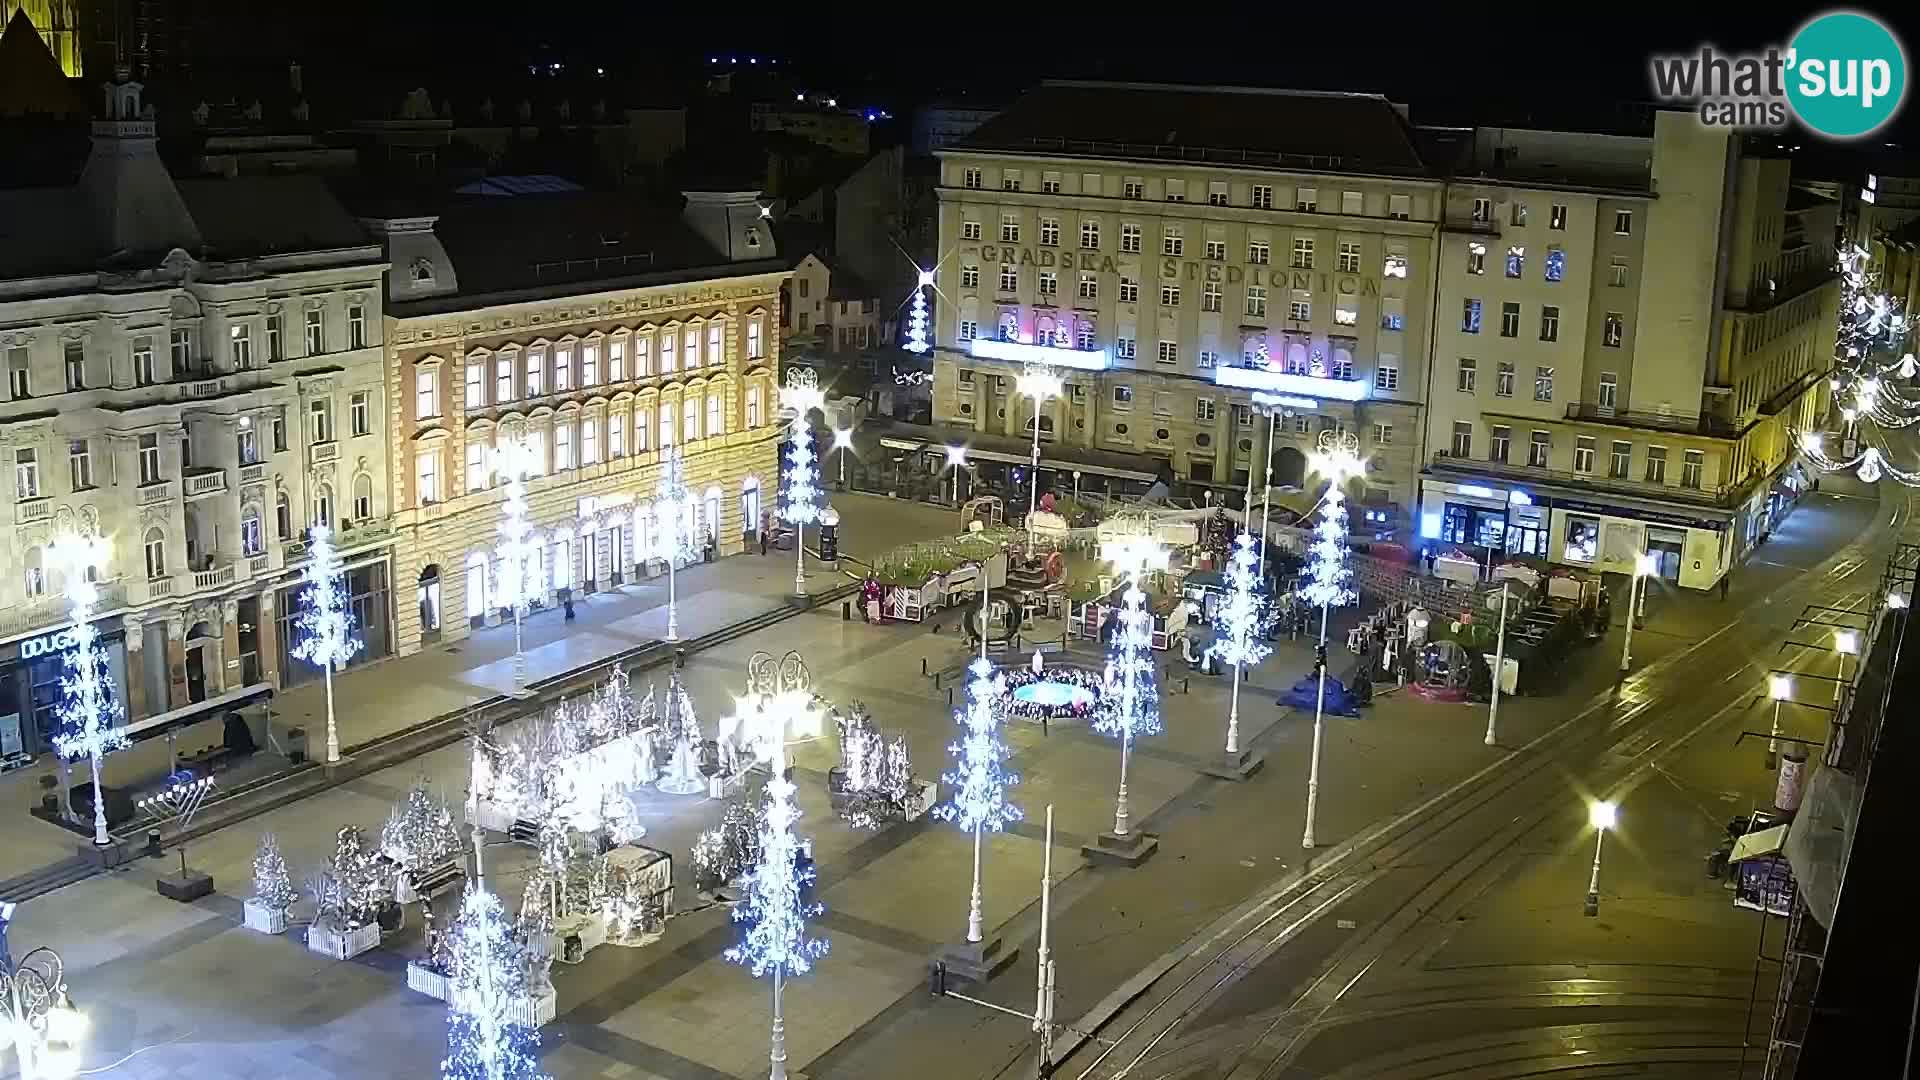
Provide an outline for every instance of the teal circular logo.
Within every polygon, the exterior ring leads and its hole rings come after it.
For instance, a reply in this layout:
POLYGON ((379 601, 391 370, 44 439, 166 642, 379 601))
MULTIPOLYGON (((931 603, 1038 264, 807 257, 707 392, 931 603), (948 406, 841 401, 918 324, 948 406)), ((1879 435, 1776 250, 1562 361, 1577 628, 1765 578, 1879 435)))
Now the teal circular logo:
POLYGON ((1850 139, 1870 134, 1891 120, 1901 106, 1906 86, 1905 53, 1898 38, 1876 18, 1855 12, 1833 12, 1816 17, 1801 28, 1791 41, 1785 88, 1789 104, 1803 124, 1816 133, 1836 139, 1850 139))

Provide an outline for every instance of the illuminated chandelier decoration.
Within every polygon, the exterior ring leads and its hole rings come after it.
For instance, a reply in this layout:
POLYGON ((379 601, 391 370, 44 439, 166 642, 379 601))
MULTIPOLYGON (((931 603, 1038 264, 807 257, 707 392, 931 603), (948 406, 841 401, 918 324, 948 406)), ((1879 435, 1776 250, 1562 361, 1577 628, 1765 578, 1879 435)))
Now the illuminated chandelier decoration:
POLYGON ((925 354, 930 350, 927 294, 932 285, 934 276, 931 271, 920 269, 910 306, 906 331, 905 351, 916 354, 925 354))
POLYGON ((1838 458, 1827 455, 1824 436, 1814 431, 1796 431, 1795 438, 1802 453, 1813 466, 1825 472, 1853 471, 1862 482, 1873 484, 1887 477, 1909 487, 1920 487, 1920 472, 1903 470, 1890 464, 1883 432, 1920 425, 1920 399, 1903 393, 1894 380, 1911 380, 1920 368, 1907 344, 1911 326, 1898 301, 1879 289, 1879 274, 1869 266, 1870 254, 1857 244, 1843 250, 1837 261, 1842 285, 1835 344, 1835 367, 1829 386, 1844 425, 1850 452, 1838 458))

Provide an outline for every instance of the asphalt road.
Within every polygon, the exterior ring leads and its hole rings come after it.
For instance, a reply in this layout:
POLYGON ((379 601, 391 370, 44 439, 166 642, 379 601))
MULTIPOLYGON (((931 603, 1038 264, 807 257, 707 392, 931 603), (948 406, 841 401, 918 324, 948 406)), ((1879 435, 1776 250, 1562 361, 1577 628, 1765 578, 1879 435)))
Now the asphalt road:
MULTIPOLYGON (((1341 861, 1234 912, 1200 950, 1175 967, 1068 1063, 1060 1075, 1143 1080, 1579 1076, 1758 1076, 1776 969, 1755 955, 1763 925, 1703 873, 1703 859, 1732 813, 1770 803, 1774 777, 1762 765, 1760 743, 1734 741, 1755 726, 1765 675, 1805 604, 1863 607, 1876 601, 1884 557, 1907 524, 1905 506, 1879 512, 1858 540, 1804 568, 1720 628, 1634 672, 1513 758, 1370 836, 1341 861), (1621 803, 1621 825, 1602 864, 1600 916, 1581 912, 1594 847, 1585 807, 1596 796, 1621 803)), ((1801 722, 1805 736, 1822 735, 1823 716, 1801 722)), ((1809 675, 1827 658, 1808 655, 1809 675)), ((1778 955, 1778 921, 1767 952, 1778 955)))

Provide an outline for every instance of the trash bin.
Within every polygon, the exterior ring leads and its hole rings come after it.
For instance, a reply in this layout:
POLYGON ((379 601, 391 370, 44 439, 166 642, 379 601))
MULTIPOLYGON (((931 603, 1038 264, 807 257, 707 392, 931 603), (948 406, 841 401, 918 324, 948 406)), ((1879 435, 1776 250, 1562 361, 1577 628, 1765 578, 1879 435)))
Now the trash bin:
POLYGON ((292 727, 287 730, 286 741, 286 751, 289 762, 297 765, 305 762, 308 756, 306 731, 301 727, 292 727))
POLYGON ((832 562, 837 561, 837 519, 834 523, 824 522, 819 527, 819 559, 824 562, 832 562))

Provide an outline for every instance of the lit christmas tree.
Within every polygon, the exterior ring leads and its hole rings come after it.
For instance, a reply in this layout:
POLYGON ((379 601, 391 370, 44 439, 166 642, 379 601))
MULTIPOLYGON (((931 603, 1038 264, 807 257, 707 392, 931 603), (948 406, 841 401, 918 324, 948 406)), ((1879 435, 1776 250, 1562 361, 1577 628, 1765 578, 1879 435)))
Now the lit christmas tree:
POLYGON ((1313 472, 1329 481, 1309 552, 1309 581, 1299 592, 1310 603, 1321 607, 1321 623, 1317 655, 1318 685, 1303 848, 1313 848, 1327 676, 1327 629, 1329 608, 1351 604, 1355 598, 1347 556, 1347 516, 1344 504, 1345 486, 1351 480, 1364 475, 1364 461, 1360 458, 1356 436, 1326 430, 1319 438, 1319 448, 1310 461, 1313 472))
POLYGON ((999 736, 1001 706, 1006 690, 1005 681, 983 655, 970 663, 966 705, 956 716, 964 730, 960 740, 948 748, 957 765, 941 778, 954 794, 951 801, 934 809, 933 814, 973 834, 973 873, 966 941, 982 941, 981 845, 983 831, 998 832, 1023 817, 1020 808, 1006 800, 1006 789, 1020 782, 1018 776, 1003 769, 1011 751, 999 736))
POLYGON ((1101 705, 1094 717, 1094 730, 1119 737, 1121 741, 1121 770, 1116 806, 1114 837, 1123 838, 1130 836, 1127 773, 1132 740, 1161 731, 1159 698, 1151 649, 1151 621, 1140 579, 1147 570, 1164 570, 1168 564, 1167 549, 1147 534, 1104 542, 1100 555, 1128 580, 1122 607, 1114 616, 1119 622, 1107 657, 1101 705))
POLYGON ((501 538, 499 597, 512 611, 515 631, 514 685, 516 693, 524 693, 527 681, 522 639, 522 620, 530 602, 545 591, 545 582, 540 580, 538 546, 532 541, 525 478, 539 469, 532 446, 525 438, 516 438, 502 444, 494 469, 506 477, 506 495, 498 530, 501 538))
POLYGON ((904 350, 916 354, 925 354, 931 347, 928 334, 929 316, 926 294, 933 282, 933 272, 921 270, 913 294, 909 311, 904 350))
POLYGON ((1268 608, 1258 593, 1259 581, 1256 570, 1257 555, 1254 541, 1250 534, 1243 532, 1238 536, 1226 574, 1227 595, 1215 611, 1214 625, 1220 634, 1209 650, 1217 659, 1233 666, 1233 685, 1225 752, 1229 755, 1239 755, 1238 705, 1243 668, 1260 663, 1273 651, 1264 641, 1268 608))
POLYGON ((672 794, 693 794, 706 789, 706 780, 700 769, 703 734, 692 700, 681 679, 678 669, 670 671, 668 688, 660 710, 661 724, 661 742, 666 747, 667 765, 658 782, 660 790, 672 794))
POLYGON ((381 835, 381 851, 405 870, 418 873, 434 867, 461 852, 464 847, 451 811, 444 801, 434 797, 423 780, 409 788, 402 802, 393 809, 381 835))
POLYGON ((655 522, 653 556, 667 563, 669 570, 669 611, 666 641, 678 641, 676 575, 676 567, 696 562, 701 556, 701 537, 696 524, 697 507, 696 498, 685 482, 683 453, 680 446, 674 445, 666 450, 661 462, 658 491, 653 505, 655 522))
POLYGON ((327 715, 327 761, 332 764, 340 760, 340 745, 334 705, 333 672, 362 648, 362 642, 353 635, 353 620, 344 575, 329 526, 323 523, 312 525, 309 535, 309 563, 303 571, 302 609, 295 622, 299 638, 292 652, 297 657, 323 669, 327 715))
POLYGON ((1920 401, 1905 394, 1894 380, 1911 381, 1920 369, 1910 348, 1911 325, 1898 300, 1880 289, 1879 273, 1872 268, 1867 250, 1854 245, 1841 252, 1838 265, 1842 285, 1835 344, 1834 371, 1828 384, 1844 425, 1848 444, 1840 458, 1829 457, 1819 432, 1800 432, 1799 447, 1814 466, 1828 472, 1854 470, 1862 481, 1872 484, 1887 476, 1909 487, 1920 486, 1920 473, 1895 468, 1886 457, 1891 452, 1883 432, 1906 428, 1920 422, 1920 401))
POLYGON ((795 526, 796 572, 796 595, 805 596, 804 555, 804 527, 819 520, 821 491, 818 485, 817 456, 814 451, 809 413, 824 406, 824 394, 817 386, 817 376, 809 369, 789 368, 781 395, 782 407, 792 413, 792 430, 780 512, 782 519, 795 526))
POLYGON ((62 575, 72 626, 68 632, 71 642, 63 656, 66 672, 62 681, 62 700, 58 712, 62 725, 54 740, 55 751, 64 759, 74 760, 84 756, 90 761, 95 845, 104 847, 111 843, 106 821, 101 769, 105 754, 130 744, 121 725, 122 708, 112 695, 106 654, 99 642, 94 617, 100 599, 95 580, 100 569, 108 565, 109 546, 103 537, 64 533, 49 547, 49 559, 62 575))
POLYGON ((515 1022, 516 1012, 528 994, 525 949, 497 898, 480 887, 469 886, 449 940, 449 1054, 442 1064, 442 1080, 532 1080, 543 1076, 532 1049, 539 1043, 538 1033, 515 1022))
POLYGON ((253 902, 268 911, 284 913, 295 901, 298 895, 291 882, 289 872, 275 835, 266 832, 262 836, 254 861, 253 902))

